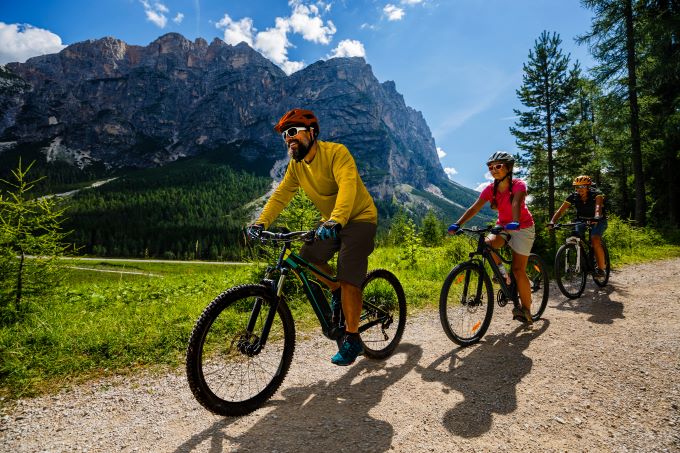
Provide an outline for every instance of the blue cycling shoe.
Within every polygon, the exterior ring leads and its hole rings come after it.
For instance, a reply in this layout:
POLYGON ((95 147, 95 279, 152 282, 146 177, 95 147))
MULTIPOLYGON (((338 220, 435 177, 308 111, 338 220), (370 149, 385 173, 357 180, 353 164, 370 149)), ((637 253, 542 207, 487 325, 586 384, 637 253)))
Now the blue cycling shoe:
POLYGON ((348 334, 345 337, 342 345, 337 353, 331 358, 331 362, 336 365, 343 366, 347 366, 352 364, 360 354, 363 354, 363 347, 359 338, 358 334, 354 335, 348 334))

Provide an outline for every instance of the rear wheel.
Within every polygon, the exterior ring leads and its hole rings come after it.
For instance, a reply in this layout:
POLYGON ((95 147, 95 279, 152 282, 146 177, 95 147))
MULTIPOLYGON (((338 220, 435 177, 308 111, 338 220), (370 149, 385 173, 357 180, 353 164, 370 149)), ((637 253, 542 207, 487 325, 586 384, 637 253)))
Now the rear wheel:
POLYGON ((562 293, 567 297, 571 299, 575 299, 581 296, 585 288, 586 280, 585 266, 587 257, 583 256, 583 251, 577 244, 567 243, 560 247, 555 258, 555 273, 557 285, 562 293))
MULTIPOLYGON (((604 275, 598 278, 594 273, 593 275, 593 279, 596 284, 600 287, 605 287, 607 284, 609 279, 611 268, 609 253, 604 239, 601 240, 604 253, 605 260, 605 264, 604 275)), ((593 269, 595 269, 597 264, 595 259, 593 257, 593 269)))
POLYGON ((529 255, 526 272, 531 284, 531 298, 532 296, 531 311, 532 319, 535 321, 539 319, 546 308, 549 296, 549 279, 545 263, 539 255, 532 253, 529 255))
POLYGON ((447 336, 454 342, 462 346, 466 346, 477 342, 482 338, 489 326, 492 316, 494 299, 490 280, 483 267, 471 262, 466 262, 455 267, 448 275, 443 284, 440 295, 439 309, 442 326, 447 336))
POLYGON ((261 346, 261 335, 265 320, 271 311, 274 297, 263 285, 245 285, 233 288, 221 294, 208 305, 196 323, 191 334, 187 351, 186 369, 189 386, 198 402, 212 412, 219 415, 238 416, 247 414, 263 405, 277 390, 287 373, 292 360, 295 343, 294 323, 288 307, 283 300, 279 301, 268 336, 265 347, 261 346))
POLYGON ((359 331, 364 350, 365 357, 380 359, 388 357, 398 345, 404 332, 406 319, 406 300, 403 288, 397 277, 389 271, 382 269, 376 269, 368 273, 362 285, 362 310, 360 318, 359 331))

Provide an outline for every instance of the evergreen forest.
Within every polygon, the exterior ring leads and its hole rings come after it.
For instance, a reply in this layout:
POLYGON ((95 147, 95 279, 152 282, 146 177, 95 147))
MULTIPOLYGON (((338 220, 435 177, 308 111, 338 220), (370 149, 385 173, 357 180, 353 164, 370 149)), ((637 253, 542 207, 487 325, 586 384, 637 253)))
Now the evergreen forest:
POLYGON ((271 184, 271 179, 240 170, 236 170, 225 164, 212 161, 206 157, 182 160, 160 168, 140 170, 125 174, 95 189, 83 190, 77 193, 68 201, 69 207, 64 229, 71 231, 70 242, 74 243, 78 253, 98 256, 151 257, 170 259, 239 259, 241 252, 242 229, 254 207, 247 205, 265 194, 271 184))
MULTIPOLYGON (((577 38, 579 44, 587 46, 597 64, 587 72, 562 49, 562 41, 558 33, 545 31, 536 40, 524 65, 523 85, 516 90, 523 107, 514 111, 518 118, 511 130, 522 153, 518 154, 522 177, 527 179, 532 200, 531 209, 539 225, 547 222, 572 190, 572 181, 578 175, 589 175, 604 194, 608 213, 639 226, 650 226, 663 230, 676 230, 680 222, 680 105, 680 2, 676 0, 582 0, 582 5, 594 13, 590 28, 577 38)), ((554 248, 554 235, 551 239, 541 228, 541 237, 537 248, 554 248)))

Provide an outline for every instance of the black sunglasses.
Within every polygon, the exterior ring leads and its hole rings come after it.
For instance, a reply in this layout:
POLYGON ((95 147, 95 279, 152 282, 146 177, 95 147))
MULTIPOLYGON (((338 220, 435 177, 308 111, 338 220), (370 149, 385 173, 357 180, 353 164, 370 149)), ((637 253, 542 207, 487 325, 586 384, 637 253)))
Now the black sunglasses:
POLYGON ((300 133, 302 131, 304 131, 310 129, 306 127, 294 126, 296 127, 291 127, 281 133, 282 137, 285 140, 288 136, 288 138, 293 137, 300 133))

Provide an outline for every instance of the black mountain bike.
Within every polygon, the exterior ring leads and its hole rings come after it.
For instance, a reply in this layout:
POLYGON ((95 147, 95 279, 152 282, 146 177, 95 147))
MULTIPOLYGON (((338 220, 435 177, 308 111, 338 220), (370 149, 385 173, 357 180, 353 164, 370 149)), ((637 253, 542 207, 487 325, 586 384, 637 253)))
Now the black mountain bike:
MULTIPOLYGON (((510 271, 511 284, 507 284, 492 256, 494 254, 500 257, 503 263, 510 264, 511 259, 496 251, 485 242, 486 233, 497 234, 503 231, 502 227, 495 226, 483 228, 460 228, 464 232, 477 237, 477 249, 469 254, 470 259, 454 267, 445 279, 440 293, 439 310, 441 323, 446 334, 454 342, 462 346, 470 345, 479 341, 488 329, 493 314, 494 296, 488 270, 489 269, 500 287, 495 299, 499 307, 504 307, 510 300, 516 308, 521 306, 514 276, 510 271)), ((531 252, 526 269, 531 285, 532 299, 531 312, 533 321, 539 320, 546 307, 549 296, 549 282, 544 261, 537 255, 531 252)))
POLYGON ((560 247, 555 258, 555 275, 558 287, 565 296, 571 299, 575 299, 581 296, 586 286, 587 275, 591 274, 596 285, 603 287, 607 285, 611 269, 609 254, 605 241, 601 239, 605 258, 605 267, 603 275, 599 276, 596 274, 597 264, 592 243, 591 231, 594 223, 586 221, 576 221, 571 223, 555 224, 554 229, 572 228, 571 234, 565 239, 565 244, 560 247), (582 236, 576 231, 578 226, 585 226, 586 234, 582 236))
MULTIPOLYGON (((292 361, 295 344, 295 328, 293 318, 284 294, 284 282, 291 272, 301 281, 303 290, 318 318, 324 335, 340 344, 344 334, 344 318, 333 326, 331 308, 321 284, 309 278, 312 271, 331 281, 338 281, 316 268, 291 250, 290 243, 297 240, 313 240, 314 230, 285 233, 262 232, 260 239, 264 242, 282 243, 277 262, 266 269, 265 276, 261 283, 236 286, 220 294, 207 306, 194 326, 187 349, 186 368, 189 386, 199 403, 215 414, 231 416, 245 415, 260 407, 274 394, 284 379, 292 361)), ((365 357, 376 359, 387 358, 398 345, 404 331, 406 318, 406 302, 403 288, 395 275, 383 269, 369 271, 362 285, 363 301, 359 330, 365 357)))

